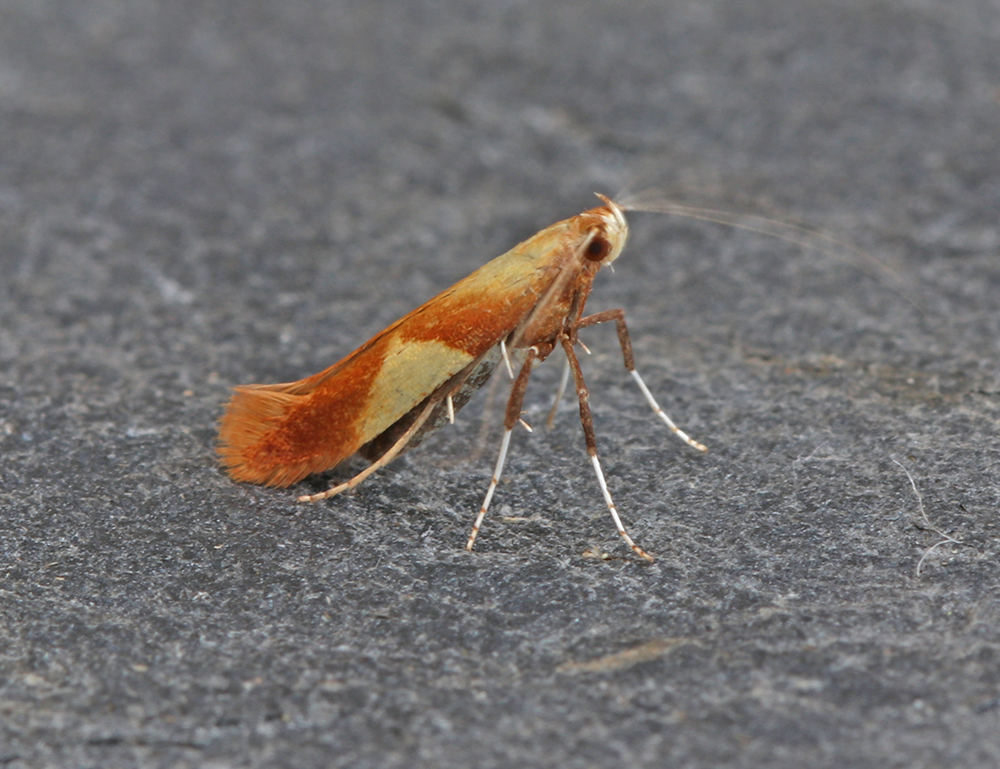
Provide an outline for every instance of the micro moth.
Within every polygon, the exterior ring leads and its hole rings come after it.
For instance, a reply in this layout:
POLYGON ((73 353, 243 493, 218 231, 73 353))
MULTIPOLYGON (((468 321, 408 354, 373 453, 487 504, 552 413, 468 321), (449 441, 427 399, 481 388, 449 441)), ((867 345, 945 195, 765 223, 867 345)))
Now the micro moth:
POLYGON ((655 414, 681 439, 700 452, 707 449, 678 428, 657 403, 634 366, 632 348, 622 308, 585 316, 584 308, 597 272, 619 257, 630 232, 621 205, 600 194, 603 205, 547 227, 397 321, 338 362, 311 377, 285 384, 236 386, 220 423, 218 454, 232 479, 286 488, 312 474, 330 470, 357 453, 372 463, 356 476, 321 493, 298 497, 299 502, 316 502, 351 488, 450 420, 503 360, 514 379, 505 414, 503 439, 489 486, 465 547, 472 550, 502 472, 513 428, 518 422, 532 368, 559 347, 564 351, 577 393, 587 451, 607 507, 620 536, 643 560, 654 560, 627 534, 609 491, 598 456, 588 391, 575 349, 580 329, 606 322, 615 322, 625 365, 655 414), (512 359, 521 366, 514 377, 512 359))

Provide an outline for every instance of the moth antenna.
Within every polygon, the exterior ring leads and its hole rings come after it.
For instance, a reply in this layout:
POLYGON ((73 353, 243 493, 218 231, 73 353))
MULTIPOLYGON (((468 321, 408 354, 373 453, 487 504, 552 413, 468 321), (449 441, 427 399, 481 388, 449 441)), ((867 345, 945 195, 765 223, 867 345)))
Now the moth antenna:
POLYGON ((912 291, 901 274, 880 260, 846 241, 826 233, 793 223, 751 214, 746 214, 704 207, 684 205, 665 198, 655 188, 628 194, 618 201, 619 207, 626 211, 654 213, 677 216, 724 225, 763 235, 780 239, 804 249, 815 249, 839 261, 847 262, 870 276, 883 280, 909 304, 919 310, 924 311, 924 305, 919 296, 912 291))

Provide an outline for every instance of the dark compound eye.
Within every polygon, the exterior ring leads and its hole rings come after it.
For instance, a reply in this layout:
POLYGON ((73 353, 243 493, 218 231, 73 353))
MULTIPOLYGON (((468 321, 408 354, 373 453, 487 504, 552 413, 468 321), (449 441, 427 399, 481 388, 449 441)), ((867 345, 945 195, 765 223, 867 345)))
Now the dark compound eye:
POLYGON ((595 236, 588 245, 586 251, 586 257, 591 260, 597 261, 604 259, 610 251, 610 243, 604 238, 600 236, 595 236))

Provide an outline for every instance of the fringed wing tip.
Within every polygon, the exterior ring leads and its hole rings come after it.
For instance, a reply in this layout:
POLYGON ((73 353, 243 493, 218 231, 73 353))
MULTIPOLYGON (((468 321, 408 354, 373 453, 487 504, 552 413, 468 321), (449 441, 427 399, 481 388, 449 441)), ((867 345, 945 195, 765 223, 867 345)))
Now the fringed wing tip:
POLYGON ((297 482, 312 472, 305 462, 278 463, 263 450, 269 438, 273 437, 283 421, 290 406, 302 397, 268 387, 251 385, 236 387, 219 424, 219 440, 217 452, 230 477, 237 481, 257 483, 270 486, 285 487, 297 482))

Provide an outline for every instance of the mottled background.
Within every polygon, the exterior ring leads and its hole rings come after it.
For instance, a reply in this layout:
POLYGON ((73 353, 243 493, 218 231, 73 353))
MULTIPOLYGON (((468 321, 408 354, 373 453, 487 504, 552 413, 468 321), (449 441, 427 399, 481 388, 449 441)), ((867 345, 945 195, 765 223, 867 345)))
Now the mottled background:
MULTIPOLYGON (((980 767, 1000 764, 1000 591, 997 517, 1000 498, 1000 7, 995 0, 769 0, 522 2, 7 0, 0 7, 0 765, 7 767, 980 767), (637 181, 677 199, 774 216, 831 232, 860 249, 811 250, 743 231, 650 215, 633 216, 633 239, 614 272, 600 276, 590 308, 626 307, 640 369, 668 412, 712 449, 698 456, 656 423, 622 368, 612 328, 589 329, 585 363, 606 472, 632 534, 659 559, 646 567, 623 548, 602 505, 570 401, 552 431, 520 432, 476 553, 461 550, 495 455, 502 390, 471 403, 459 421, 346 497, 303 508, 293 492, 232 484, 214 462, 215 423, 232 384, 297 379, 327 366, 379 328, 533 232, 637 181)), ((529 391, 528 421, 543 423, 560 367, 550 362, 529 391)), ((300 484, 298 492, 325 488, 329 476, 300 484)))

